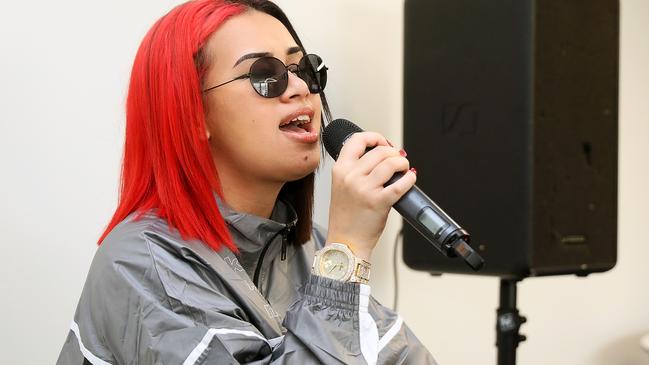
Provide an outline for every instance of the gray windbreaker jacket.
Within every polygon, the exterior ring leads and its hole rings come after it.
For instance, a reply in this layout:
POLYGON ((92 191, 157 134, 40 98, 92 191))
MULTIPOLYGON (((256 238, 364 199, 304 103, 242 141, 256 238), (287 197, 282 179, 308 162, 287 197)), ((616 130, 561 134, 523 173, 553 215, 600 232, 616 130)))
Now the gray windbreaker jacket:
POLYGON ((96 252, 68 335, 58 360, 57 365, 154 364, 435 364, 433 358, 397 314, 378 303, 371 295, 369 285, 333 281, 310 273, 314 252, 324 245, 324 236, 316 229, 310 241, 300 247, 287 243, 289 234, 297 219, 293 208, 279 200, 270 219, 239 213, 220 203, 220 208, 240 253, 236 255, 226 248, 216 252, 198 240, 187 240, 152 213, 137 220, 129 218, 113 229, 96 252))

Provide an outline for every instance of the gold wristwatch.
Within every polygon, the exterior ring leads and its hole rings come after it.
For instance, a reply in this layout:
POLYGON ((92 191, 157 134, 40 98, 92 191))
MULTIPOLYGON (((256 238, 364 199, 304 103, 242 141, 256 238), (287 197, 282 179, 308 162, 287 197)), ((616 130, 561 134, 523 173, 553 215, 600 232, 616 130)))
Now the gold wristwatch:
POLYGON ((316 275, 341 281, 367 284, 369 281, 371 264, 368 262, 355 256, 351 250, 344 244, 340 243, 331 243, 315 253, 312 271, 316 275))

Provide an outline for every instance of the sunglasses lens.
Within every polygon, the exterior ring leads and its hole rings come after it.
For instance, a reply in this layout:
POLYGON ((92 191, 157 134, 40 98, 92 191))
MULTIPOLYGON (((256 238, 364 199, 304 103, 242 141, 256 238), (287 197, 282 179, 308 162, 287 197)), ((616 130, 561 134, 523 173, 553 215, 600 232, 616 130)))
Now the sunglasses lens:
POLYGON ((278 59, 271 57, 263 57, 252 63, 250 70, 250 80, 253 87, 259 95, 269 98, 280 96, 286 89, 288 82, 288 76, 284 64, 278 59))
POLYGON ((306 82, 311 93, 317 93, 322 91, 326 85, 327 79, 327 69, 322 59, 318 56, 314 54, 309 54, 302 58, 299 63, 299 77, 306 82))
MULTIPOLYGON (((288 76, 287 67, 279 59, 272 57, 262 57, 252 64, 250 70, 250 81, 253 87, 259 95, 269 98, 277 97, 284 93, 288 84, 288 76)), ((297 68, 297 73, 300 78, 305 81, 311 93, 320 93, 324 88, 327 81, 327 69, 320 57, 314 54, 309 54, 301 59, 297 68)))

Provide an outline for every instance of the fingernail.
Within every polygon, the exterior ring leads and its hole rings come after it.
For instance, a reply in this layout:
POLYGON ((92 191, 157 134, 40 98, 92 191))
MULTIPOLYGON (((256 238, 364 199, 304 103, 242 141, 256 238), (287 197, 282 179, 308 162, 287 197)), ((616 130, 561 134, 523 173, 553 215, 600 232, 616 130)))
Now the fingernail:
POLYGON ((414 173, 416 176, 417 172, 416 168, 412 167, 414 168, 410 168, 410 171, 414 173))
POLYGON ((407 152, 403 149, 402 148, 399 152, 402 157, 406 157, 407 156, 407 152))
POLYGON ((389 146, 394 147, 394 145, 388 140, 385 141, 387 142, 389 146))

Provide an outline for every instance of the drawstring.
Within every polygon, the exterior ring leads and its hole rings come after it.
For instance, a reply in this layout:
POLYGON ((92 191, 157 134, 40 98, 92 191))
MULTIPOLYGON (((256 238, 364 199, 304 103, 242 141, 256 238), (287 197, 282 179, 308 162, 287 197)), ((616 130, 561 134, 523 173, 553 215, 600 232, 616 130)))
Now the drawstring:
POLYGON ((288 237, 292 229, 295 225, 295 221, 288 224, 281 230, 273 236, 273 238, 268 241, 262 250, 261 254, 257 263, 253 277, 253 281, 255 285, 259 288, 259 278, 264 258, 266 253, 272 242, 275 242, 278 234, 282 234, 281 255, 281 261, 286 261, 287 251, 288 237))

